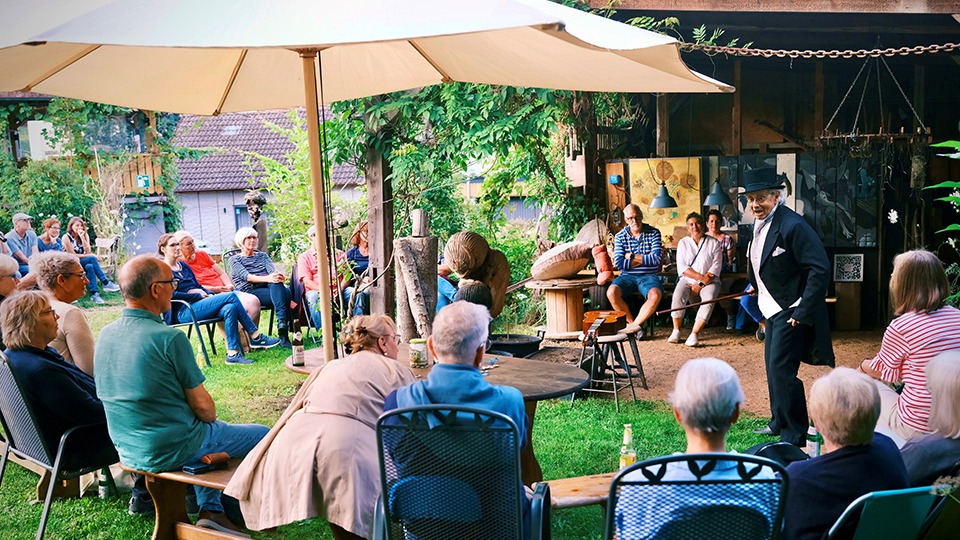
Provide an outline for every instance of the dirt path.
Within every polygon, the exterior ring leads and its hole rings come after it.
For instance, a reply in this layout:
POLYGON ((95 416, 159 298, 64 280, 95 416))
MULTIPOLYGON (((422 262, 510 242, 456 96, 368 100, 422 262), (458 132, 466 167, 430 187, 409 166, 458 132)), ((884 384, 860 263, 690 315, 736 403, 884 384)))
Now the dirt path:
MULTIPOLYGON (((722 328, 708 328, 700 334, 700 347, 691 348, 684 345, 667 343, 669 328, 658 327, 655 336, 644 340, 639 343, 643 365, 650 391, 637 390, 638 399, 664 400, 672 389, 677 370, 689 359, 701 357, 717 357, 730 363, 738 372, 746 397, 744 410, 762 416, 769 416, 769 399, 763 359, 763 346, 752 334, 741 334, 726 331, 722 328)), ((856 332, 833 332, 833 344, 838 366, 854 367, 864 358, 874 356, 879 349, 883 330, 856 332)), ((811 366, 802 364, 799 374, 808 391, 811 383, 818 377, 826 373, 829 368, 811 366)), ((544 342, 545 346, 549 345, 580 346, 570 342, 544 342)), ((685 339, 689 331, 685 328, 681 335, 685 339)))

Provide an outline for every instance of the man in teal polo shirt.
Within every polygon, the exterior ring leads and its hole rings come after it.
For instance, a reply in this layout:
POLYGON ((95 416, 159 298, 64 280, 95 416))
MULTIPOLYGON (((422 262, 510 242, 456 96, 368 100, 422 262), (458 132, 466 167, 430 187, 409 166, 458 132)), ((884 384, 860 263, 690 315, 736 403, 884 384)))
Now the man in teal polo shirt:
MULTIPOLYGON (((225 452, 237 459, 247 454, 269 430, 265 425, 233 425, 217 420, 214 401, 203 385, 205 378, 197 365, 191 344, 183 332, 165 325, 160 315, 169 309, 176 282, 168 265, 149 255, 132 258, 120 269, 118 280, 126 305, 119 319, 102 330, 95 351, 95 378, 98 395, 103 402, 110 435, 124 465, 150 472, 176 470, 208 453, 225 452)), ((224 515, 219 490, 197 487, 197 503, 201 507, 197 525, 235 534, 240 530, 224 515)))

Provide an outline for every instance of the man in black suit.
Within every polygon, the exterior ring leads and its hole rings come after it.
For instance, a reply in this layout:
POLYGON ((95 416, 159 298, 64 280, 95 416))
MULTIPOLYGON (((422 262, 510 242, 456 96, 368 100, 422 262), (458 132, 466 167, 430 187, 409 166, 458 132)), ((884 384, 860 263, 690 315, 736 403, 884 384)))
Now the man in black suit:
POLYGON ((759 307, 767 321, 764 351, 772 418, 767 427, 756 432, 772 435, 780 434, 782 440, 798 446, 805 446, 808 421, 803 383, 797 376, 800 362, 834 367, 834 359, 825 300, 829 276, 829 262, 821 240, 803 217, 782 204, 781 191, 784 186, 772 167, 749 170, 744 174, 747 209, 755 217, 754 236, 748 248, 748 277, 758 293, 759 307))

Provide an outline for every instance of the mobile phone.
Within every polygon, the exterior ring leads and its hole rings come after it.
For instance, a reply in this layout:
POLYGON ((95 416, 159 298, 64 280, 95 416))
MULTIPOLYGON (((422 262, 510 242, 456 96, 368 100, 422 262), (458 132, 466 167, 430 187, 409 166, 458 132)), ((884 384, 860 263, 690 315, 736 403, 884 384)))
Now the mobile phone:
POLYGON ((182 471, 187 473, 196 475, 211 471, 215 468, 213 465, 200 462, 196 462, 194 463, 188 464, 182 467, 182 471))

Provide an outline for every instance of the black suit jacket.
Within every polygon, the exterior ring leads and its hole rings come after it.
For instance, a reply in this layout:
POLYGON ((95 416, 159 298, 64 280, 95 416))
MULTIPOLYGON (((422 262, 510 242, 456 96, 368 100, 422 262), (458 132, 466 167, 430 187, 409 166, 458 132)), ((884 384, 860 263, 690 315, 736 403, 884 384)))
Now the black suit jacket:
MULTIPOLYGON (((786 309, 801 297, 801 301, 791 316, 802 324, 814 326, 814 337, 811 348, 804 352, 803 361, 810 364, 834 366, 834 357, 825 300, 829 278, 829 261, 821 240, 805 220, 791 209, 781 205, 775 212, 769 227, 760 261, 759 273, 767 289, 780 306, 786 309)), ((748 278, 757 289, 756 271, 748 255, 748 278)))

